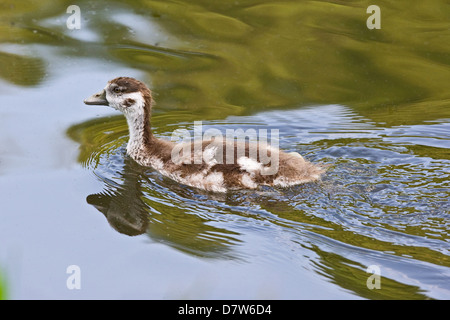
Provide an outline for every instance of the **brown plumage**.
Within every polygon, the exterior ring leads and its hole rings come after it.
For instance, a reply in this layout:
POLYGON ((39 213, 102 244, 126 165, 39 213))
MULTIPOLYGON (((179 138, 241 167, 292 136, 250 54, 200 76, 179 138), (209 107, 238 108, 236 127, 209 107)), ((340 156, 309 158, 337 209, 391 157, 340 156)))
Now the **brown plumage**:
POLYGON ((151 110, 153 101, 151 92, 145 84, 133 78, 125 77, 120 77, 110 80, 103 91, 85 100, 86 104, 108 105, 124 113, 128 123, 130 134, 130 139, 127 146, 127 152, 135 161, 144 166, 151 166, 163 174, 181 183, 210 191, 224 192, 228 190, 246 188, 254 189, 261 185, 271 185, 284 187, 318 180, 325 170, 321 167, 304 160, 298 153, 286 153, 264 144, 256 143, 256 147, 248 142, 241 142, 219 139, 200 141, 196 148, 196 142, 178 145, 170 141, 158 139, 151 132, 151 110), (226 156, 231 149, 233 156, 226 156))

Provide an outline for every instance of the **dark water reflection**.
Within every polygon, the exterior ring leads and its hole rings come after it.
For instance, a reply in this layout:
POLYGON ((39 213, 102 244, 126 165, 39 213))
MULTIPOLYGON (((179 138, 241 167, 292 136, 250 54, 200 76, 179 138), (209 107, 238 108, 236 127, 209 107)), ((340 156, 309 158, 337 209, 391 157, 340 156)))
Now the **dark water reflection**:
POLYGON ((104 182, 106 186, 102 193, 89 195, 87 201, 105 215, 110 225, 119 232, 131 236, 147 233, 151 239, 174 247, 183 251, 203 257, 216 257, 225 258, 230 257, 227 253, 227 246, 240 242, 232 236, 236 233, 224 229, 220 229, 208 224, 212 220, 201 215, 202 211, 208 211, 209 207, 194 200, 188 200, 194 193, 183 195, 183 186, 176 187, 172 190, 163 185, 156 182, 162 178, 150 169, 142 168, 126 156, 122 148, 120 156, 125 158, 122 168, 110 168, 112 176, 110 180, 105 176, 99 176, 104 182))
MULTIPOLYGON (((220 269, 223 260, 245 264, 256 259, 281 270, 288 265, 300 265, 298 279, 319 277, 331 291, 335 284, 347 295, 368 298, 402 298, 406 299, 449 298, 450 118, 448 80, 450 76, 450 16, 447 1, 377 1, 382 13, 381 30, 369 30, 366 25, 368 1, 275 1, 253 0, 228 2, 194 1, 80 1, 76 3, 81 9, 81 30, 68 30, 66 25, 68 1, 1 1, 0 6, 0 77, 4 84, 0 90, 7 97, 0 109, 0 179, 6 190, 18 179, 36 190, 56 188, 24 176, 43 167, 51 174, 61 175, 54 164, 67 149, 58 146, 53 153, 39 151, 26 168, 14 167, 20 145, 28 153, 51 142, 57 128, 64 124, 63 134, 80 147, 75 160, 102 183, 103 189, 86 195, 88 204, 100 211, 114 230, 129 236, 141 235, 194 257, 210 261, 220 269), (95 117, 97 111, 83 121, 62 107, 67 104, 82 111, 82 98, 101 88, 111 76, 137 75, 154 89, 156 103, 152 125, 157 136, 168 138, 176 128, 192 129, 193 121, 202 120, 205 128, 254 128, 279 129, 282 149, 299 152, 311 161, 327 163, 331 167, 321 182, 283 189, 263 188, 257 191, 231 192, 220 196, 175 184, 151 169, 137 166, 124 152, 128 134, 123 116, 95 117), (366 284, 368 265, 380 266, 382 273, 382 290, 368 290, 366 284), (6 123, 10 118, 31 123, 37 128, 6 123), (38 142, 27 137, 42 134, 38 142), (11 87, 17 96, 9 97, 11 87)), ((3 220, 6 228, 22 224, 11 218, 3 220)), ((53 197, 48 203, 59 203, 53 197)))

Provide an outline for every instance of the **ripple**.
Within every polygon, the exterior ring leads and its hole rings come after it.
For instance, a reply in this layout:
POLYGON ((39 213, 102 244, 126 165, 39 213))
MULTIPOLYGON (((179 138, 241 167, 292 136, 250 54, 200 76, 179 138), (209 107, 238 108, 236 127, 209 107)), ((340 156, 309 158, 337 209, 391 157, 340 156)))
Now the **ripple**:
MULTIPOLYGON (((342 259, 350 259, 358 266, 378 264, 386 268, 395 264, 399 269, 393 272, 391 281, 410 285, 402 278, 405 274, 415 278, 423 289, 430 290, 431 278, 443 278, 441 266, 449 266, 448 228, 450 219, 449 172, 450 161, 436 153, 431 157, 410 148, 418 132, 423 134, 422 138, 448 141, 447 124, 434 123, 411 126, 385 128, 358 115, 345 106, 330 105, 279 112, 263 112, 253 116, 233 117, 218 121, 203 121, 203 131, 213 127, 221 129, 276 128, 280 130, 280 144, 283 149, 298 151, 311 160, 328 164, 330 168, 321 182, 301 185, 283 189, 267 187, 224 194, 215 194, 180 185, 150 169, 140 167, 125 154, 125 143, 115 144, 101 135, 116 136, 123 130, 123 122, 106 130, 107 121, 97 120, 86 126, 79 126, 73 135, 82 137, 88 132, 97 136, 98 145, 86 162, 105 185, 103 193, 88 196, 88 201, 103 213, 110 223, 117 231, 131 235, 145 233, 151 239, 187 253, 207 258, 247 260, 254 256, 271 255, 271 260, 295 259, 301 265, 305 255, 321 270, 327 269, 323 259, 316 260, 305 247, 322 256, 328 252, 338 252, 342 259), (261 233, 275 241, 264 248, 253 244, 253 254, 243 247, 254 241, 262 241, 261 233), (426 276, 421 275, 420 269, 424 264, 430 273, 426 276), (397 138, 409 138, 407 142, 397 138)), ((162 137, 168 135, 161 126, 157 131, 162 137)), ((184 128, 192 129, 192 123, 181 123, 184 128)))

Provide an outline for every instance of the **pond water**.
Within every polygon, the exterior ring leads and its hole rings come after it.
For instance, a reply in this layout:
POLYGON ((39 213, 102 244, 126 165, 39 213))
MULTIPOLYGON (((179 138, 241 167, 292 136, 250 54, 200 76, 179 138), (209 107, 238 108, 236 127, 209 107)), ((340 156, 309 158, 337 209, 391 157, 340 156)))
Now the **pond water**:
POLYGON ((366 26, 368 1, 271 1, 255 0, 214 3, 210 1, 139 1, 3 1, 0 5, 0 206, 0 297, 15 299, 374 299, 450 299, 450 90, 450 8, 448 2, 380 1, 381 29, 370 29, 366 26), (124 117, 108 107, 84 106, 83 99, 103 88, 108 80, 118 76, 131 76, 146 82, 154 91, 153 130, 158 137, 169 139, 176 128, 193 129, 194 121, 202 121, 203 129, 279 129, 280 148, 301 153, 308 160, 330 166, 321 181, 287 188, 264 188, 216 194, 177 184, 150 168, 142 168, 126 155, 127 125, 124 117), (67 21, 72 15, 69 5, 80 7, 81 29, 68 29, 67 21), (72 275, 67 267, 78 266, 81 288, 69 289, 72 275))

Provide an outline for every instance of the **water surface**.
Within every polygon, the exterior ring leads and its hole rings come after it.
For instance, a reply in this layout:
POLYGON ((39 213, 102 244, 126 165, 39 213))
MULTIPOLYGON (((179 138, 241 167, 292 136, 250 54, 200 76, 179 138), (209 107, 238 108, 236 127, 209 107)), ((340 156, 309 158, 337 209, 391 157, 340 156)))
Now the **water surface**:
POLYGON ((0 231, 0 271, 10 298, 124 298, 427 299, 446 299, 450 298, 449 217, 450 118, 448 82, 450 78, 450 10, 445 0, 426 4, 418 1, 379 2, 382 14, 381 30, 366 28, 368 2, 317 1, 303 2, 240 1, 231 3, 151 1, 78 1, 82 18, 80 30, 69 30, 66 25, 68 1, 2 2, 0 21, 0 95, 0 178, 2 205, 0 231), (215 194, 176 184, 150 168, 142 168, 126 155, 127 127, 123 116, 105 107, 85 107, 81 100, 102 88, 109 79, 122 75, 133 76, 146 82, 154 92, 153 130, 158 137, 169 138, 176 128, 193 129, 194 121, 203 121, 203 129, 279 129, 281 149, 299 152, 308 160, 330 165, 322 181, 286 188, 271 188, 215 194), (73 264, 81 266, 82 289, 68 290, 66 268, 73 264), (368 289, 369 267, 377 266, 381 273, 381 289, 368 289))

